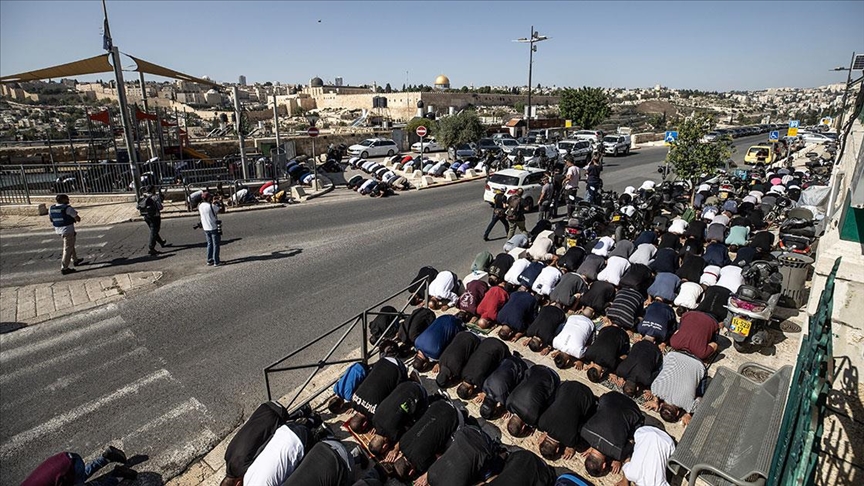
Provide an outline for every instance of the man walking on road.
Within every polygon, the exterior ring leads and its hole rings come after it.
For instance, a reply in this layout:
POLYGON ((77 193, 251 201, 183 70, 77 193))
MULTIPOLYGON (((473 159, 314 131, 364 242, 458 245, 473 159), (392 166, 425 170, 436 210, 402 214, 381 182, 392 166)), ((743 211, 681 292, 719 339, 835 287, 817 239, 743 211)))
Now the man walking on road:
POLYGON ((159 234, 161 226, 161 211, 163 208, 161 193, 157 192, 152 184, 146 188, 144 193, 138 202, 138 208, 140 213, 150 230, 150 233, 148 246, 150 255, 158 255, 159 253, 155 248, 157 241, 161 247, 167 246, 167 242, 159 234))
POLYGON ((484 241, 489 241, 489 235, 495 224, 495 223, 500 221, 505 226, 505 232, 509 232, 510 226, 506 218, 507 203, 507 199, 502 190, 496 190, 493 203, 493 209, 492 218, 485 231, 483 237, 484 241))
POLYGON ((575 209, 576 202, 576 198, 580 176, 580 171, 578 167, 576 167, 575 162, 571 157, 566 163, 566 171, 564 179, 564 197, 566 198, 567 212, 567 218, 571 217, 575 209))
POLYGON ((522 197, 523 193, 523 189, 519 188, 516 193, 507 200, 506 218, 509 224, 509 227, 507 236, 508 240, 514 236, 517 228, 521 230, 522 233, 527 235, 528 233, 526 226, 524 201, 522 197))
POLYGON ((586 200, 592 204, 599 204, 599 198, 603 185, 600 175, 602 171, 601 158, 596 155, 586 169, 587 176, 586 181, 586 200))
POLYGON ((74 223, 82 221, 76 210, 70 205, 69 195, 64 194, 60 194, 56 196, 56 204, 51 206, 49 210, 49 216, 56 233, 62 237, 63 243, 63 248, 61 264, 61 274, 65 275, 76 272, 75 268, 70 268, 70 264, 77 267, 82 264, 83 260, 78 258, 76 253, 75 246, 76 233, 74 223))
POLYGON ((199 213, 201 220, 201 226, 205 234, 207 245, 207 265, 220 266, 221 264, 219 257, 219 246, 221 242, 221 230, 217 216, 221 208, 218 202, 214 202, 212 194, 205 192, 201 202, 198 207, 199 213))

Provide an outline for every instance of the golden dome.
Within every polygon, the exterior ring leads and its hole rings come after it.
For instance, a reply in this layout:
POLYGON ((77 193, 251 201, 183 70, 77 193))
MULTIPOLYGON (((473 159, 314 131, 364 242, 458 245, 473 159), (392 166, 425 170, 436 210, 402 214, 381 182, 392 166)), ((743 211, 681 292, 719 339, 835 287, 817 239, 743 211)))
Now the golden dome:
POLYGON ((441 85, 448 86, 450 85, 450 81, 448 77, 442 74, 437 77, 434 84, 437 86, 441 85))

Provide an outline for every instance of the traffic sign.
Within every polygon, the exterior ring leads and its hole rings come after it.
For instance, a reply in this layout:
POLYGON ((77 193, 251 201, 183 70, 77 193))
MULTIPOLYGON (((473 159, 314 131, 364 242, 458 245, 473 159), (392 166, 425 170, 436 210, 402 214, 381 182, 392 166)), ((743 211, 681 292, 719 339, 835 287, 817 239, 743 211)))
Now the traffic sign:
POLYGON ((831 117, 824 117, 820 119, 820 124, 828 126, 830 126, 833 121, 833 118, 831 117))
POLYGON ((678 132, 676 131, 666 131, 665 134, 664 139, 664 143, 668 145, 673 143, 677 141, 678 137, 678 132))
POLYGON ((416 128, 416 134, 417 136, 422 138, 426 136, 428 132, 427 128, 425 126, 421 125, 416 128))
POLYGON ((789 124, 789 128, 798 128, 800 127, 800 123, 799 120, 790 120, 789 124))
POLYGON ((771 131, 769 135, 769 141, 778 141, 780 137, 779 136, 779 131, 774 130, 776 131, 771 131))
POLYGON ((797 136, 798 128, 789 128, 787 131, 787 136, 792 137, 793 137, 797 136))
POLYGON ((318 136, 319 134, 319 129, 316 127, 312 126, 307 129, 307 135, 310 137, 314 138, 318 136))

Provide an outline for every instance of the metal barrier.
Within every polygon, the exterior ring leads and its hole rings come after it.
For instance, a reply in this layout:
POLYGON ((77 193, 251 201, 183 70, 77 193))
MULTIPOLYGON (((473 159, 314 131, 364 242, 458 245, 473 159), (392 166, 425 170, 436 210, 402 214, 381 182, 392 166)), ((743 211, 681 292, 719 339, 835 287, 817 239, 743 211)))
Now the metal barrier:
POLYGON ((413 299, 418 296, 423 295, 424 302, 427 306, 429 301, 428 291, 429 277, 424 277, 388 297, 305 344, 263 369, 268 401, 273 399, 270 379, 270 375, 276 373, 307 369, 314 369, 305 381, 296 391, 291 399, 285 406, 291 411, 298 409, 316 398, 335 384, 338 379, 332 380, 315 390, 292 410, 292 406, 312 381, 319 371, 328 366, 343 365, 359 362, 368 364, 370 357, 374 355, 383 339, 388 336, 413 299), (303 351, 340 331, 344 331, 339 339, 321 359, 313 363, 292 364, 287 366, 279 366, 290 360, 303 351), (334 353, 358 325, 361 326, 360 356, 356 358, 348 358, 329 362, 334 353), (369 316, 394 315, 393 319, 379 338, 369 348, 369 316), (400 310, 395 313, 385 313, 375 310, 406 292, 410 292, 410 296, 400 310), (418 287, 412 291, 414 286, 418 287))
POLYGON ((10 204, 30 204, 30 195, 26 179, 26 175, 22 166, 20 169, 4 169, 0 170, 0 202, 10 204))
POLYGON ((842 258, 837 258, 820 297, 818 310, 809 320, 809 333, 803 338, 783 417, 777 445, 775 449, 767 484, 773 486, 813 485, 818 457, 818 449, 826 408, 826 399, 831 389, 833 362, 831 319, 836 274, 842 258))

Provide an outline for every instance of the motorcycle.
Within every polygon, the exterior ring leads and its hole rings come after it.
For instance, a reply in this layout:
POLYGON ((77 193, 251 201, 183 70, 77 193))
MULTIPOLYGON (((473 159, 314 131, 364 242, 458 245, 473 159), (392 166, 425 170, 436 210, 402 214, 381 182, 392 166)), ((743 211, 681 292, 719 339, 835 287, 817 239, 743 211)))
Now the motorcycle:
POLYGON ((816 240, 816 233, 813 214, 809 209, 803 208, 795 208, 787 211, 785 220, 779 225, 779 240, 778 245, 781 250, 804 255, 809 256, 814 252, 812 247, 816 240))
POLYGON ((760 261, 754 261, 742 275, 745 283, 733 294, 729 298, 725 307, 728 311, 724 324, 725 332, 731 339, 736 350, 742 353, 750 353, 764 346, 770 345, 769 340, 768 327, 781 296, 782 275, 779 271, 777 262, 760 261))

